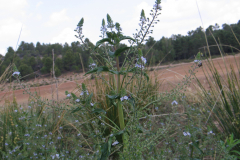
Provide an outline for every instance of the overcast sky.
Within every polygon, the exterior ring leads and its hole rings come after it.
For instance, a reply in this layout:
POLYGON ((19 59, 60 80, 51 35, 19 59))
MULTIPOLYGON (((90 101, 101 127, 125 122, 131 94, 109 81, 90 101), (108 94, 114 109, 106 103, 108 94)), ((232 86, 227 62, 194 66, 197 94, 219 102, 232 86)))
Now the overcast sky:
MULTIPOLYGON (((81 18, 84 17, 83 34, 94 43, 99 39, 102 18, 106 18, 106 14, 109 13, 114 22, 120 22, 124 35, 132 36, 138 27, 141 9, 144 9, 147 17, 150 17, 149 14, 156 0, 72 0, 0 0, 0 54, 5 55, 7 47, 12 46, 15 50, 21 28, 22 26, 22 32, 19 43, 23 41, 36 44, 36 42, 45 43, 56 43, 56 42, 64 44, 66 42, 70 43, 76 41, 74 29, 81 18)), ((169 37, 173 34, 179 34, 186 35, 188 31, 193 30, 202 25, 197 9, 196 0, 162 0, 162 9, 161 14, 159 17, 160 22, 154 28, 153 37, 158 41, 162 36, 169 37)), ((240 18, 240 0, 198 0, 198 3, 205 28, 218 22, 220 26, 224 23, 230 24, 233 23, 237 23, 240 18)))

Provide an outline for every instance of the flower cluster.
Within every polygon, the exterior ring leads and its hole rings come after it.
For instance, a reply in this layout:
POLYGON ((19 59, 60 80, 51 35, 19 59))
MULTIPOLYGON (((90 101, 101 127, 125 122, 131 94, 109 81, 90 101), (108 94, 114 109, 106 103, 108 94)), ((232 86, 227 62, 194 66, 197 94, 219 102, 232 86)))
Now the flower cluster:
POLYGON ((80 95, 80 96, 84 95, 84 93, 88 95, 89 95, 89 94, 88 90, 84 90, 86 91, 82 91, 80 95))
POLYGON ((112 146, 114 146, 118 144, 120 142, 116 141, 113 143, 112 142, 112 146))
POLYGON ((92 69, 97 66, 95 63, 93 63, 88 66, 92 69))
POLYGON ((176 104, 177 106, 178 102, 174 100, 171 104, 173 105, 176 104))
POLYGON ((163 7, 159 4, 155 3, 153 7, 154 9, 158 9, 161 10, 162 8, 163 7))
POLYGON ((101 26, 100 32, 101 30, 104 34, 107 30, 107 26, 105 24, 104 26, 101 26))
MULTIPOLYGON (((145 65, 147 61, 146 58, 145 59, 142 55, 140 59, 141 59, 141 64, 136 63, 135 66, 135 67, 139 68, 144 69, 144 63, 145 65)), ((138 62, 138 59, 137 60, 138 62)))
POLYGON ((121 101, 126 100, 128 100, 128 97, 126 96, 120 98, 121 101))
POLYGON ((19 76, 20 74, 21 73, 17 71, 13 73, 12 76, 16 76, 15 75, 19 76))
POLYGON ((208 136, 210 134, 214 135, 216 134, 211 131, 207 132, 208 136))
POLYGON ((190 136, 192 135, 188 132, 183 132, 183 135, 186 136, 190 136))
POLYGON ((135 64, 135 67, 139 68, 144 69, 144 66, 143 65, 135 64))

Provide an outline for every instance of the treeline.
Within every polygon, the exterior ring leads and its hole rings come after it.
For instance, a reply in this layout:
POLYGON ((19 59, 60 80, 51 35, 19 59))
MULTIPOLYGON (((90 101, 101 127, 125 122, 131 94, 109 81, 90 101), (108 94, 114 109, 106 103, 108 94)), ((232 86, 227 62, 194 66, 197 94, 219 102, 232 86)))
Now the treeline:
MULTIPOLYGON (((58 43, 54 44, 42 44, 37 42, 36 46, 32 43, 27 43, 22 41, 17 50, 16 54, 12 47, 8 47, 5 57, 2 58, 3 62, 0 67, 0 74, 3 74, 5 70, 10 63, 14 63, 20 72, 22 77, 27 76, 26 78, 32 78, 40 74, 44 74, 51 73, 53 64, 53 52, 54 54, 54 58, 55 66, 54 68, 56 76, 60 76, 62 72, 73 71, 79 72, 84 68, 82 67, 88 68, 88 61, 90 54, 90 50, 85 50, 83 51, 79 43, 80 42, 72 42, 70 46, 67 42, 63 45, 58 43), (38 72, 34 74, 30 74, 37 71, 38 72), (81 61, 82 58, 82 63, 81 61)), ((87 39, 84 41, 90 46, 95 46, 87 39)))
MULTIPOLYGON (((27 76, 27 78, 32 78, 37 75, 32 73, 37 71, 38 74, 42 74, 50 73, 52 69, 53 58, 52 54, 52 50, 54 50, 55 74, 59 77, 63 72, 72 71, 79 72, 84 69, 82 68, 89 69, 89 64, 90 50, 83 49, 79 42, 72 42, 69 46, 68 42, 63 45, 58 43, 54 44, 42 44, 38 41, 36 45, 22 41, 15 54, 15 52, 12 47, 8 47, 5 57, 0 57, 2 59, 2 63, 0 66, 0 74, 2 75, 9 64, 14 63, 20 72, 22 77, 27 76)), ((147 63, 151 65, 156 65, 161 61, 165 62, 169 61, 194 58, 195 55, 200 51, 207 54, 206 43, 206 39, 202 28, 198 27, 196 30, 189 31, 187 36, 179 35, 173 35, 169 38, 163 37, 159 40, 154 40, 154 37, 149 37, 146 43, 142 46, 144 55, 147 59, 147 63)), ((240 48, 238 41, 236 39, 240 40, 240 19, 237 24, 230 24, 232 25, 223 24, 221 30, 219 24, 211 25, 206 29, 206 36, 210 49, 211 55, 219 55, 220 53, 216 43, 221 44, 221 49, 226 53, 238 52, 234 48, 240 48)), ((85 42, 91 49, 94 45, 86 37, 85 42)), ((120 65, 124 59, 124 55, 120 55, 120 65)), ((100 56, 97 60, 101 60, 100 56)), ((99 52, 101 52, 100 48, 99 52)))
POLYGON ((237 52, 239 51, 233 48, 240 48, 240 44, 239 44, 238 40, 240 40, 240 19, 237 24, 230 24, 232 25, 223 24, 221 30, 219 24, 210 25, 206 30, 206 38, 202 27, 198 27, 196 30, 188 31, 188 35, 184 36, 179 34, 177 35, 173 35, 169 38, 163 37, 160 40, 156 41, 153 37, 149 37, 148 41, 146 43, 145 49, 145 53, 147 53, 147 59, 151 61, 147 63, 157 64, 165 57, 164 61, 171 61, 176 60, 189 59, 193 58, 200 51, 208 55, 206 39, 207 37, 208 44, 210 49, 211 55, 219 55, 220 53, 218 48, 216 45, 217 43, 222 45, 220 47, 223 52, 228 53, 237 52), (149 51, 150 47, 152 49, 149 51))

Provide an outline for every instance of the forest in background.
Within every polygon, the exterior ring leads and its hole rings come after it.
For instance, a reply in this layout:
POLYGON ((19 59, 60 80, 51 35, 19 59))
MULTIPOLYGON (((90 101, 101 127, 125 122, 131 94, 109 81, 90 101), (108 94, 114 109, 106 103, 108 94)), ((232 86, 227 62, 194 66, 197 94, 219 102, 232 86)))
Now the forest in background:
MULTIPOLYGON (((99 57, 90 55, 90 50, 84 50, 79 42, 72 42, 69 46, 68 42, 63 45, 58 43, 52 44, 46 44, 38 42, 35 44, 22 41, 15 53, 14 49, 12 47, 8 47, 7 52, 4 57, 1 55, 2 64, 0 67, 0 75, 2 75, 9 64, 14 63, 20 72, 22 77, 27 76, 26 78, 32 78, 39 75, 51 73, 52 67, 52 50, 54 49, 55 74, 58 76, 65 72, 71 71, 78 72, 86 71, 90 69, 89 64, 89 57, 101 59, 99 57)), ((150 36, 144 45, 142 45, 144 57, 147 57, 147 63, 153 66, 158 64, 160 62, 168 62, 176 60, 191 59, 200 51, 203 53, 207 53, 206 47, 206 40, 202 27, 199 27, 194 30, 188 32, 188 34, 184 36, 179 34, 177 35, 172 35, 170 38, 162 37, 159 41, 150 36)), ((240 39, 240 20, 235 24, 223 24, 221 28, 218 24, 210 25, 205 31, 210 49, 211 55, 219 55, 220 53, 215 41, 213 37, 215 37, 217 43, 221 44, 221 49, 226 53, 233 53, 238 51, 233 48, 239 48, 239 45, 235 38, 240 39)), ((86 38, 85 41, 92 49, 95 45, 86 38)), ((125 58, 123 53, 119 58, 121 64, 125 58)), ((99 49, 98 53, 100 54, 105 51, 103 49, 99 49)))

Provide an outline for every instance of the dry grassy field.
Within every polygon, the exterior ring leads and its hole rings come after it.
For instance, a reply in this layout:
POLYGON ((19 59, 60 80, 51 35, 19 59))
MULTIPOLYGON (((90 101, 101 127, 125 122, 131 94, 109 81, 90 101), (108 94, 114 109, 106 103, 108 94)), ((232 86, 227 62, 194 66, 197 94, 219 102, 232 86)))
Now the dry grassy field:
MULTIPOLYGON (((191 66, 196 66, 193 61, 189 63, 183 63, 172 65, 168 65, 153 67, 154 71, 148 71, 149 76, 153 77, 157 77, 158 80, 162 82, 161 89, 160 87, 160 92, 164 92, 170 90, 183 80, 184 76, 189 74, 188 72, 191 66)), ((90 80, 90 76, 86 77, 83 76, 83 72, 74 76, 71 74, 65 75, 64 79, 62 75, 59 79, 58 88, 58 96, 59 100, 66 98, 65 91, 73 92, 77 92, 77 84, 80 84, 85 81, 89 82, 94 80, 90 80), (72 75, 70 79, 70 75, 72 75)), ((20 104, 28 103, 29 97, 28 93, 23 95, 24 89, 20 89, 13 91, 10 89, 6 89, 0 93, 1 99, 6 99, 10 101, 13 99, 14 94, 19 105, 20 104)), ((30 90, 32 92, 37 92, 40 97, 51 100, 53 97, 56 101, 57 96, 56 84, 50 85, 45 85, 37 87, 31 87, 30 90)), ((196 75, 203 85, 207 88, 210 86, 206 83, 206 79, 203 70, 206 66, 206 60, 203 60, 203 67, 195 69, 196 75)), ((220 71, 221 75, 226 74, 224 65, 222 57, 213 59, 216 69, 220 71)), ((226 56, 225 61, 228 68, 232 64, 234 68, 237 68, 236 63, 233 63, 235 61, 234 56, 226 56)), ((28 82, 32 84, 39 83, 43 79, 36 79, 36 80, 28 82)), ((237 61, 240 59, 240 54, 235 56, 237 61)), ((2 100, 0 103, 1 106, 6 102, 2 100)), ((188 90, 190 91, 193 89, 189 86, 188 90)), ((49 82, 52 80, 45 80, 49 82)), ((194 83, 191 84, 194 85, 194 83)))

